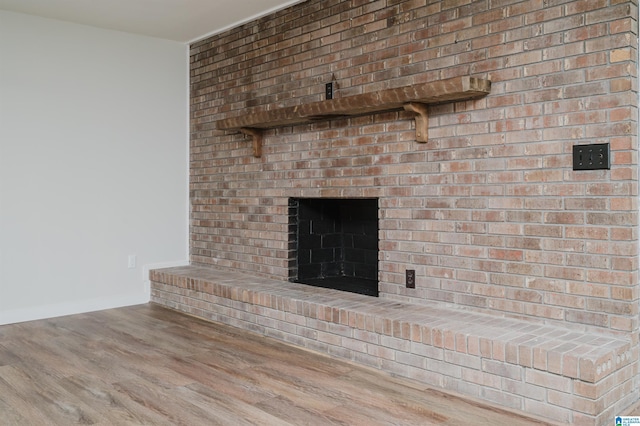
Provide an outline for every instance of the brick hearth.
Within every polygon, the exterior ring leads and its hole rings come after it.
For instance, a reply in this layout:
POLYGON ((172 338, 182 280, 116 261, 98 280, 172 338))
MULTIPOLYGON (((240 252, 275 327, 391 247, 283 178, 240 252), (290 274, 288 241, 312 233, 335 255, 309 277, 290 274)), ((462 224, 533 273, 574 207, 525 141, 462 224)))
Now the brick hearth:
POLYGON ((580 333, 567 329, 433 305, 414 305, 333 290, 252 276, 242 273, 195 266, 151 270, 152 301, 189 314, 260 333, 283 341, 389 372, 434 386, 485 399, 514 409, 536 413, 563 423, 604 424, 634 401, 633 380, 626 379, 634 368, 637 348, 628 340, 599 334, 580 333))

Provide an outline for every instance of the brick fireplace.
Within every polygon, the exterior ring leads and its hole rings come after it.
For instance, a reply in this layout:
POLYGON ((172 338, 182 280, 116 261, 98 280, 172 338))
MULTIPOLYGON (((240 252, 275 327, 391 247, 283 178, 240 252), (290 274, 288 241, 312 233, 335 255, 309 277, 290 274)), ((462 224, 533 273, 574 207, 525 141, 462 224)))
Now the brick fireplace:
POLYGON ((238 326, 428 383, 525 411, 542 413, 564 423, 605 424, 638 398, 638 285, 637 6, 634 2, 408 1, 311 0, 191 45, 191 268, 152 273, 152 300, 171 307, 238 326), (333 290, 296 284, 302 266, 291 258, 297 247, 292 241, 291 202, 308 199, 376 199, 379 237, 376 270, 378 299, 353 293, 338 297, 333 290), (421 123, 409 108, 304 123, 280 121, 278 126, 238 131, 218 128, 220 121, 289 110, 323 101, 326 82, 336 82, 335 98, 344 99, 468 75, 492 81, 490 95, 429 105, 421 123), (607 142, 611 149, 611 170, 572 170, 572 146, 607 142), (415 289, 405 286, 405 270, 416 270, 415 289), (475 327, 455 320, 461 315, 485 327, 475 327), (421 130, 428 131, 426 142, 418 141, 421 130))

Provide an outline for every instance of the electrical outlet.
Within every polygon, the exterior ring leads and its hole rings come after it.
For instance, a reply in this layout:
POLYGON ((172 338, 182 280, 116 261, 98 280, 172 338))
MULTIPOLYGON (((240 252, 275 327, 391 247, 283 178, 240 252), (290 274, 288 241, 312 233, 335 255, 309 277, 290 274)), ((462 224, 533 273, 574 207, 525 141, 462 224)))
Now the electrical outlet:
POLYGON ((136 267, 136 255, 129 255, 128 258, 128 268, 132 269, 136 267))
POLYGON ((329 100, 333 98, 333 82, 330 82, 325 84, 325 97, 328 101, 329 100))
POLYGON ((406 277, 406 288, 415 288, 416 280, 415 270, 407 270, 405 271, 406 277))
POLYGON ((604 143, 600 144, 576 145, 573 146, 573 170, 587 170, 610 169, 610 147, 609 143, 604 143))

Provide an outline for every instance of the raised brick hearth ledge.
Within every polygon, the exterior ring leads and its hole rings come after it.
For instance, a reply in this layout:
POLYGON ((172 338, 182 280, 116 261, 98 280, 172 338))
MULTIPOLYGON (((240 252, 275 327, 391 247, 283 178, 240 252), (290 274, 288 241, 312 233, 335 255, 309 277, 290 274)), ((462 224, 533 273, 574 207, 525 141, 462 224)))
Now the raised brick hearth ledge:
POLYGON ((511 408, 542 415, 556 422, 603 425, 635 400, 632 394, 636 354, 631 342, 621 337, 584 333, 573 330, 434 305, 415 305, 248 275, 209 267, 185 266, 150 271, 151 301, 196 316, 253 331, 297 345, 369 366, 428 384, 486 400, 511 408))

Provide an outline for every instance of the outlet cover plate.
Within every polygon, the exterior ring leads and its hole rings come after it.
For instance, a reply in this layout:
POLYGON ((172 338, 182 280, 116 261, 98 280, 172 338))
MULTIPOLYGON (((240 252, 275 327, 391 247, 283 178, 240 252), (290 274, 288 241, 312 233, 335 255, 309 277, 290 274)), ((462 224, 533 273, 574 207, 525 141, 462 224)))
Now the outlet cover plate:
POLYGON ((407 270, 405 271, 406 275, 406 288, 415 288, 416 280, 415 270, 407 270))
POLYGON ((328 100, 333 99, 333 82, 330 82, 325 84, 325 99, 328 100))
POLYGON ((610 169, 610 147, 609 143, 604 143, 600 144, 576 145, 573 146, 573 170, 587 170, 610 169))

